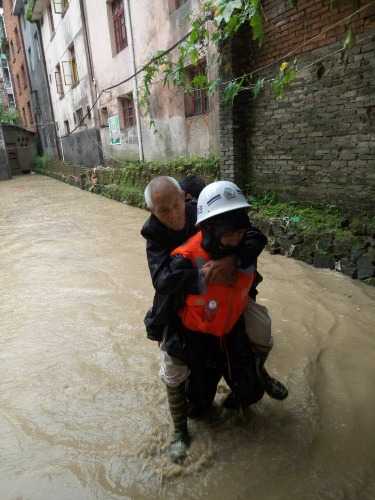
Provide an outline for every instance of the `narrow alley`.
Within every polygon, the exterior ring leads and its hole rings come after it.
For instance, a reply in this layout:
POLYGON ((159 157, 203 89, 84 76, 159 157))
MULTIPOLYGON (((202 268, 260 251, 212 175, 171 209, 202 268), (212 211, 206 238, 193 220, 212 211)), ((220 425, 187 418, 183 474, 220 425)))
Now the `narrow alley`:
MULTIPOLYGON (((138 232, 148 213, 77 189, 49 178, 35 175, 19 177, 0 184, 0 448, 0 499, 5 500, 87 500, 143 499, 294 500, 373 500, 375 496, 375 436, 372 428, 375 416, 374 382, 375 378, 375 290, 333 271, 320 270, 281 256, 263 255, 259 265, 264 278, 258 299, 271 310, 276 344, 269 363, 272 372, 288 383, 291 396, 281 404, 266 397, 248 413, 214 427, 202 422, 191 422, 193 445, 185 467, 170 464, 164 450, 168 442, 169 420, 164 389, 158 375, 158 346, 146 339, 142 321, 153 295, 147 267, 143 241, 138 232)), ((226 386, 221 385, 219 399, 226 393, 226 386)))

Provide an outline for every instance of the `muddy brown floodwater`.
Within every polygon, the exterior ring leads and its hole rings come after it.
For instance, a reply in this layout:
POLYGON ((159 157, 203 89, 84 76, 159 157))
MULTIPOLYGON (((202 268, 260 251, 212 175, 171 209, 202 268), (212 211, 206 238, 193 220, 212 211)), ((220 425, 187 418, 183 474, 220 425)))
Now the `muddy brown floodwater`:
MULTIPOLYGON (((117 499, 302 500, 375 500, 375 290, 331 271, 319 270, 283 257, 264 254, 259 263, 264 279, 258 299, 272 311, 276 344, 268 365, 271 371, 288 383, 291 396, 282 404, 266 397, 243 417, 233 417, 215 428, 201 422, 190 424, 193 437, 191 453, 184 467, 170 465, 165 453, 169 429, 165 391, 158 377, 158 347, 145 338, 142 319, 153 295, 145 259, 144 242, 138 234, 147 213, 43 177, 27 176, 0 183, 0 500, 113 500, 117 499)), ((225 386, 220 387, 219 399, 226 392, 225 386)))

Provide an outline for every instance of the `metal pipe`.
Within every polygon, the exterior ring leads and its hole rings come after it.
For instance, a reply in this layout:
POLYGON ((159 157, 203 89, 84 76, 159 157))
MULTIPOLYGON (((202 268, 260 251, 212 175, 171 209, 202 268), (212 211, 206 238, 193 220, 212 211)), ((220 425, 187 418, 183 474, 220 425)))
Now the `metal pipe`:
POLYGON ((140 161, 144 161, 144 156, 143 141, 142 130, 139 107, 138 88, 138 82, 136 73, 137 71, 136 65, 135 52, 133 32, 132 20, 131 13, 130 0, 124 0, 126 3, 126 17, 127 31, 129 34, 129 47, 131 55, 132 71, 135 76, 133 80, 134 103, 136 118, 138 141, 139 157, 140 161))
POLYGON ((48 90, 48 97, 52 119, 54 124, 53 128, 55 137, 57 151, 58 155, 58 158, 64 160, 63 149, 62 142, 57 132, 55 115, 53 106, 50 86, 48 80, 48 74, 46 61, 43 41, 40 23, 38 20, 37 25, 38 41, 39 47, 42 57, 42 64, 43 64, 46 81, 46 86, 48 90))
MULTIPOLYGON (((91 93, 92 103, 94 103, 97 97, 96 81, 95 78, 93 62, 90 43, 88 33, 88 28, 87 17, 85 8, 85 4, 83 0, 79 0, 82 22, 83 29, 84 35, 84 40, 85 48, 87 56, 90 84, 90 89, 91 93)), ((93 113, 95 129, 100 126, 99 122, 98 115, 96 108, 94 106, 93 113)))

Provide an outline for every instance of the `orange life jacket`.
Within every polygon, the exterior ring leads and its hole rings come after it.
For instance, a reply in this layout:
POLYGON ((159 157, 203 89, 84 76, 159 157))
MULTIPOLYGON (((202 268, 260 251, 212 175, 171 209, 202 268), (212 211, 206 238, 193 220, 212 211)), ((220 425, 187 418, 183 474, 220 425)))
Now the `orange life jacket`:
MULTIPOLYGON (((255 277, 255 268, 249 270, 238 270, 236 280, 234 284, 229 286, 222 284, 209 284, 200 295, 190 294, 186 296, 184 306, 178 312, 184 326, 190 330, 210 334, 221 337, 230 332, 246 308, 248 301, 248 294, 255 277)), ((195 267, 200 269, 204 264, 210 260, 210 255, 201 247, 202 239, 202 233, 198 232, 185 243, 172 251, 171 256, 180 255, 192 262, 195 267)))

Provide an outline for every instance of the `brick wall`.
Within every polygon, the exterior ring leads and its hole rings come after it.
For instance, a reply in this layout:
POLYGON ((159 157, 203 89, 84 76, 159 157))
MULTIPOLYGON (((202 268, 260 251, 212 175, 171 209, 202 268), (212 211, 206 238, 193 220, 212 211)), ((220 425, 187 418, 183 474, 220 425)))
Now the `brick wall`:
MULTIPOLYGON (((275 16, 267 26, 268 35, 263 48, 254 53, 254 66, 261 67, 296 47, 299 51, 298 67, 309 67, 298 74, 297 79, 286 92, 284 99, 276 100, 270 91, 252 102, 249 117, 247 177, 253 191, 260 193, 271 191, 277 192, 284 199, 294 199, 312 203, 334 204, 353 212, 365 210, 375 213, 375 32, 371 27, 375 5, 354 19, 353 29, 356 34, 356 44, 351 50, 324 58, 341 48, 347 27, 336 27, 334 33, 324 36, 324 40, 316 39, 313 46, 302 47, 303 42, 329 25, 353 12, 349 4, 330 11, 325 2, 299 0, 299 9, 289 9, 280 14, 276 7, 277 1, 269 1, 264 15, 275 16), (278 35, 274 34, 270 26, 278 27, 278 35), (321 63, 310 65, 321 58, 321 63)), ((274 74, 275 67, 267 69, 263 76, 274 74)))
POLYGON ((35 131, 35 121, 33 116, 31 119, 28 107, 29 102, 32 110, 31 102, 30 85, 22 35, 22 31, 20 23, 20 18, 12 15, 13 0, 3 0, 4 21, 8 40, 9 40, 9 48, 13 43, 14 51, 10 48, 9 58, 9 65, 11 73, 17 109, 20 116, 22 125, 31 130, 35 131), (24 69, 25 78, 22 77, 22 66, 24 69), (18 84, 17 74, 20 81, 20 87, 18 84), (16 35, 16 29, 18 32, 18 42, 16 35))
MULTIPOLYGON (((250 95, 248 91, 241 92, 234 101, 233 105, 224 102, 224 87, 221 85, 219 95, 219 121, 220 125, 219 130, 221 161, 221 176, 223 179, 232 180, 242 185, 247 184, 246 174, 248 162, 248 156, 247 139, 249 132, 249 125, 250 95)), ((251 60, 249 57, 249 41, 251 38, 249 27, 243 27, 236 37, 235 37, 221 48, 221 64, 219 70, 220 76, 223 81, 230 81, 231 79, 250 71, 251 67, 251 60)))
MULTIPOLYGON (((233 76, 246 73, 250 64, 251 70, 264 68, 259 76, 272 77, 287 53, 295 50, 299 67, 312 66, 298 74, 297 80, 287 89, 284 99, 276 100, 269 90, 254 100, 245 92, 240 94, 231 113, 222 106, 221 120, 222 136, 222 176, 241 180, 242 185, 249 185, 254 192, 276 191, 282 199, 335 204, 352 212, 366 210, 375 214, 375 93, 375 4, 352 19, 352 28, 356 36, 356 43, 352 49, 332 56, 333 52, 341 48, 348 26, 337 24, 331 31, 327 28, 353 13, 353 2, 340 0, 338 8, 330 9, 328 0, 298 0, 298 7, 290 8, 287 0, 264 0, 264 10, 266 35, 262 49, 250 45, 248 37, 239 35, 242 41, 225 53, 223 66, 230 61, 233 76), (239 63, 239 57, 244 55, 243 43, 247 44, 248 64, 239 63), (326 30, 323 36, 315 36, 326 30), (323 57, 320 63, 312 64, 323 57), (312 37, 317 37, 311 42, 307 43, 312 37)), ((371 2, 362 0, 360 7, 371 2)), ((293 61, 294 56, 285 59, 293 61)))
MULTIPOLYGON (((340 24, 329 30, 322 36, 317 37, 321 32, 353 13, 354 0, 337 0, 333 2, 329 0, 296 0, 296 7, 290 7, 288 0, 262 0, 265 22, 265 42, 262 50, 257 52, 254 67, 262 66, 273 62, 293 50, 297 55, 314 49, 343 41, 347 28, 346 24, 340 24), (336 3, 335 9, 330 7, 331 3, 336 3), (313 38, 310 43, 305 43, 313 38)), ((359 34, 375 27, 375 3, 350 20, 355 33, 359 34)), ((358 9, 372 3, 371 0, 357 0, 358 9)))

